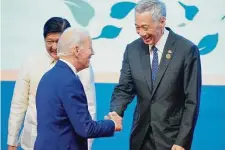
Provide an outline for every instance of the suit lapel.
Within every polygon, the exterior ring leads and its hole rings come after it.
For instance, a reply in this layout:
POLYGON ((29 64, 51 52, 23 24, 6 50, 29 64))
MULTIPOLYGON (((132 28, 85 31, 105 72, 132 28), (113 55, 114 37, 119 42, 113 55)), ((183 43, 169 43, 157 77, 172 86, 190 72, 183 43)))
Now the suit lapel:
POLYGON ((157 74, 155 84, 153 89, 152 96, 153 96, 162 78, 163 77, 166 70, 169 64, 172 59, 174 53, 176 49, 175 50, 175 46, 176 36, 174 32, 173 32, 168 28, 166 28, 170 31, 165 45, 164 47, 162 56, 159 67, 159 70, 157 74))
POLYGON ((141 41, 140 40, 141 44, 141 49, 139 51, 140 60, 143 72, 147 83, 149 88, 150 94, 152 91, 152 83, 151 70, 150 59, 149 46, 146 44, 140 39, 141 41))

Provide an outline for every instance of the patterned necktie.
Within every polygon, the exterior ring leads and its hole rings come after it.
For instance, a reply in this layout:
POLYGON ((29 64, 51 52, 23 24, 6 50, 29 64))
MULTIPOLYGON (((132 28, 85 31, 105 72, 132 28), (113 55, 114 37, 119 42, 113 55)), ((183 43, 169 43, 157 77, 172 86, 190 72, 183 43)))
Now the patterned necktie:
POLYGON ((153 84, 154 84, 158 70, 159 66, 158 61, 158 52, 156 51, 158 51, 156 47, 154 46, 152 46, 153 57, 152 64, 152 80, 153 84))

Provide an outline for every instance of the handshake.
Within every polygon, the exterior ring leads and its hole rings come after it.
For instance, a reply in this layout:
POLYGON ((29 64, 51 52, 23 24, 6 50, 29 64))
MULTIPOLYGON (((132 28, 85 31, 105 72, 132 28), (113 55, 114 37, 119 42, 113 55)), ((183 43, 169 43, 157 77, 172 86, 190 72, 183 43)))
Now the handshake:
POLYGON ((122 129, 122 117, 120 116, 115 112, 109 112, 108 115, 104 116, 104 119, 107 120, 112 120, 115 124, 115 131, 121 131, 122 129))

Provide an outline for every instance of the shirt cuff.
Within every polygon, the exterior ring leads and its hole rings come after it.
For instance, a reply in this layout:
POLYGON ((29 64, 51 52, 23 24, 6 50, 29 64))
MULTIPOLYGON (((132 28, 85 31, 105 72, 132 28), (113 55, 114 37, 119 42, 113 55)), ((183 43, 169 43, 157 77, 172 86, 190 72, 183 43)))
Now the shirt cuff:
POLYGON ((115 127, 114 131, 115 130, 116 130, 117 125, 115 121, 111 119, 114 123, 115 127))
POLYGON ((18 142, 16 141, 18 141, 17 137, 12 136, 8 135, 8 139, 7 144, 11 146, 17 146, 18 144, 18 142))

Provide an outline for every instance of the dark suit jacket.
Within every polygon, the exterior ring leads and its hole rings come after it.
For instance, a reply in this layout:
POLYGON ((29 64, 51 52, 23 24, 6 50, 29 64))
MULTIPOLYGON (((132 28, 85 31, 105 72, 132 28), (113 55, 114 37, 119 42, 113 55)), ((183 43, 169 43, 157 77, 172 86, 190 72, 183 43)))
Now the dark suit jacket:
POLYGON ((38 86, 36 98, 37 116, 37 137, 34 149, 39 150, 87 150, 87 138, 91 138, 113 136, 115 127, 114 122, 110 120, 102 121, 93 121, 89 113, 88 108, 87 102, 84 90, 82 85, 80 81, 71 69, 67 64, 59 60, 55 66, 43 76, 38 86))
POLYGON ((138 39, 127 45, 124 56, 119 83, 115 88, 113 93, 110 107, 111 111, 115 111, 122 116, 128 105, 133 99, 137 95, 137 104, 134 116, 130 140, 130 150, 139 150, 148 130, 149 126, 151 127, 155 145, 157 150, 169 150, 174 143, 181 146, 189 150, 192 140, 192 138, 198 112, 201 87, 201 70, 199 50, 192 42, 176 34, 168 28, 165 28, 170 32, 164 48, 154 87, 152 84, 151 77, 151 70, 149 50, 149 46, 144 43, 142 39, 138 39), (166 54, 168 54, 168 50, 171 50, 171 58, 166 59, 166 54))

